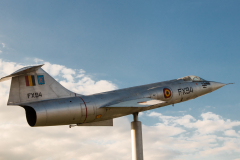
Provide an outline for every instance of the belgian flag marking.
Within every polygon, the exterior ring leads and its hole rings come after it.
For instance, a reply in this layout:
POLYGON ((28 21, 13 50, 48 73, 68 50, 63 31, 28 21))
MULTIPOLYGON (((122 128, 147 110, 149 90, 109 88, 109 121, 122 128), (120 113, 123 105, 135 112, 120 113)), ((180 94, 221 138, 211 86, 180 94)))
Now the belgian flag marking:
POLYGON ((164 91, 164 97, 166 98, 170 98, 171 96, 171 90, 167 88, 164 88, 163 93, 164 91))
POLYGON ((29 76, 25 76, 26 87, 27 86, 36 86, 35 79, 34 75, 27 75, 29 76))

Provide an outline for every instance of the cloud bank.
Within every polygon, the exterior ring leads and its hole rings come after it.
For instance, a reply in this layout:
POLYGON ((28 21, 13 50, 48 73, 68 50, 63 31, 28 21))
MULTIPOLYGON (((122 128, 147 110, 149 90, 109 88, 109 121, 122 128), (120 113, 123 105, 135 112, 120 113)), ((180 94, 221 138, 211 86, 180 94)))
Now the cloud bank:
MULTIPOLYGON (((13 106, 6 106, 9 91, 10 81, 0 83, 0 137, 1 141, 0 146, 0 159, 29 159, 38 160, 47 159, 66 160, 64 159, 88 160, 99 159, 110 160, 114 159, 121 160, 131 159, 131 141, 130 124, 129 120, 125 117, 114 119, 114 127, 76 127, 69 129, 68 126, 42 127, 33 128, 29 127, 26 121, 24 111, 21 107, 13 106)), ((143 132, 144 154, 145 159, 156 160, 167 160, 171 159, 175 160, 210 159, 230 159, 239 160, 240 146, 240 130, 239 132, 240 121, 236 121, 222 117, 212 112, 200 113, 198 118, 188 114, 181 116, 174 116, 161 114, 153 111, 141 113, 140 119, 144 117, 155 120, 155 125, 151 126, 143 125, 143 132)), ((95 81, 81 69, 72 69, 62 65, 52 64, 35 58, 35 63, 45 63, 44 69, 64 86, 70 90, 82 94, 89 94, 116 89, 118 87, 110 81, 104 80, 95 81)), ((14 62, 7 62, 0 59, 0 77, 10 74, 16 70, 24 66, 14 62)))
POLYGON ((74 69, 68 68, 62 65, 54 64, 49 63, 39 59, 35 59, 35 62, 38 63, 45 64, 43 67, 44 70, 57 79, 59 79, 59 81, 63 86, 72 91, 81 94, 87 95, 102 92, 118 89, 116 85, 109 81, 105 80, 94 81, 90 76, 86 75, 84 70, 82 69, 74 69))

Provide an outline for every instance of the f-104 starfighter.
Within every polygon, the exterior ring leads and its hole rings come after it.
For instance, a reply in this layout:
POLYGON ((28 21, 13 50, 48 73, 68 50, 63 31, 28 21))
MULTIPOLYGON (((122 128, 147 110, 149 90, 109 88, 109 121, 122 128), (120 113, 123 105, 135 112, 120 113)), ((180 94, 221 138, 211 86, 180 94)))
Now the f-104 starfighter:
POLYGON ((227 84, 204 80, 197 76, 188 76, 172 80, 139 86, 106 92, 90 95, 83 95, 72 92, 65 88, 47 73, 42 69, 42 65, 24 67, 5 77, 1 78, 0 82, 11 79, 11 84, 8 102, 7 105, 17 105, 23 107, 26 112, 26 118, 29 125, 33 127, 40 126, 68 125, 87 126, 113 126, 113 118, 115 118, 149 110, 190 100, 214 91, 222 87, 227 84))

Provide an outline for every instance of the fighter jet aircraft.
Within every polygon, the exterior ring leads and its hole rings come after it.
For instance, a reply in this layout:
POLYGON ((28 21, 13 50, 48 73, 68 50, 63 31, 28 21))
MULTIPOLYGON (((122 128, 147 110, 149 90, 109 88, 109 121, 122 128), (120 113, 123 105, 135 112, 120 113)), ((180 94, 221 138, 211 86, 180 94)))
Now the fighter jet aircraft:
POLYGON ((41 68, 43 65, 25 67, 7 76, 0 79, 0 82, 11 79, 11 84, 8 105, 17 105, 23 107, 26 112, 26 117, 28 124, 32 127, 43 126, 66 125, 70 125, 74 124, 80 126, 113 126, 113 118, 115 118, 144 111, 166 106, 171 105, 193 99, 223 87, 225 84, 211 81, 207 81, 197 76, 188 76, 172 80, 150 84, 117 90, 90 95, 83 95, 72 92, 65 88, 41 68))

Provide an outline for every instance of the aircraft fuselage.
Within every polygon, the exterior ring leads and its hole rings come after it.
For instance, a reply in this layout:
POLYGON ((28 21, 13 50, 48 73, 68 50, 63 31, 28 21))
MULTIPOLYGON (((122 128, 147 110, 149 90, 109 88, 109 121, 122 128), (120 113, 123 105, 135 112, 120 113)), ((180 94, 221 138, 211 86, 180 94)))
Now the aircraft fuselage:
POLYGON ((30 103, 25 106, 32 106, 36 110, 37 114, 37 121, 35 126, 44 126, 72 124, 78 124, 94 122, 112 119, 115 118, 131 114, 169 105, 171 105, 193 99, 203 95, 211 92, 225 85, 221 83, 205 81, 185 81, 182 79, 166 81, 162 82, 139 86, 123 89, 106 92, 85 96, 79 96, 67 98, 49 100, 38 102, 30 103), (143 99, 148 98, 164 101, 165 103, 156 104, 146 107, 119 107, 115 105, 117 107, 108 107, 122 102, 129 101, 136 99, 143 99), (165 93, 162 92, 166 92, 171 97, 166 97, 165 93))

